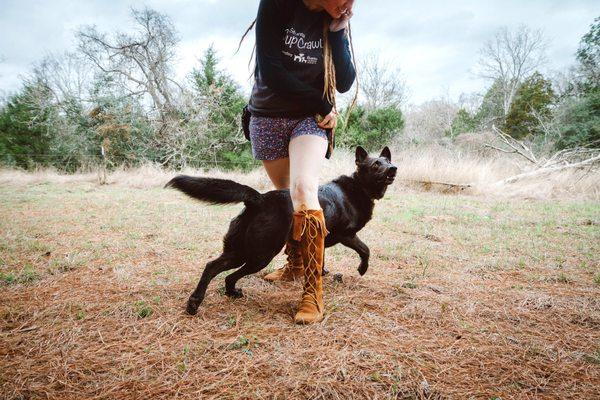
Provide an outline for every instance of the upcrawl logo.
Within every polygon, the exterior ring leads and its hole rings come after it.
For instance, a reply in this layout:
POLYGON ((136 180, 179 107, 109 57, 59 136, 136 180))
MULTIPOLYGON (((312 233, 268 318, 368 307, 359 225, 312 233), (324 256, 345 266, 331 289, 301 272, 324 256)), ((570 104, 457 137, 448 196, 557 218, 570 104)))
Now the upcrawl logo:
POLYGON ((316 40, 314 41, 306 40, 306 35, 301 32, 296 32, 293 27, 285 30, 286 34, 284 40, 285 47, 289 48, 291 52, 283 51, 283 54, 292 58, 294 62, 309 64, 316 64, 318 60, 316 57, 312 57, 306 54, 308 51, 322 49, 323 46, 322 39, 316 40))

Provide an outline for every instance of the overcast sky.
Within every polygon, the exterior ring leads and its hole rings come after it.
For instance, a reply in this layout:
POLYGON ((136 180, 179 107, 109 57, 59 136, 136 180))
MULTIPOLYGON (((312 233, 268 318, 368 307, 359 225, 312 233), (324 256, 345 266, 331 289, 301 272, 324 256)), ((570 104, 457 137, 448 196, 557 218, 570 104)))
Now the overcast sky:
MULTIPOLYGON (((417 103, 447 94, 456 99, 461 92, 482 91, 487 84, 474 75, 479 47, 502 25, 513 27, 523 23, 533 28, 541 28, 549 42, 547 55, 549 60, 544 72, 563 69, 574 63, 574 54, 582 35, 587 32, 594 18, 600 15, 600 1, 596 0, 454 0, 448 1, 356 0, 352 23, 354 42, 357 58, 369 52, 375 52, 401 70, 410 91, 410 102, 417 103)), ((129 8, 148 6, 171 17, 181 39, 176 70, 180 79, 190 71, 209 44, 214 43, 224 68, 248 91, 251 85, 247 66, 254 39, 246 41, 237 56, 233 55, 240 37, 256 14, 258 0, 163 0, 141 1, 109 0, 17 0, 0 0, 0 93, 11 93, 20 87, 20 75, 27 73, 33 63, 49 53, 59 53, 75 48, 74 31, 82 25, 95 24, 102 32, 115 32, 133 26, 129 8)))

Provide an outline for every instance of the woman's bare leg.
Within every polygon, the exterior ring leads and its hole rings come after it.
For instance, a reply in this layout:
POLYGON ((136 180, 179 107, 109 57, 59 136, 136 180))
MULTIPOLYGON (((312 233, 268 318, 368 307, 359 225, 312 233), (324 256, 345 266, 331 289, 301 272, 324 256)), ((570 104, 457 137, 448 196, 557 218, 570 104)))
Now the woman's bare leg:
POLYGON ((326 138, 315 135, 306 134, 291 138, 289 145, 290 175, 290 189, 294 211, 300 210, 300 205, 304 203, 307 209, 321 209, 318 197, 319 176, 323 164, 328 143, 326 138))
POLYGON ((291 139, 289 146, 291 181, 291 195, 294 209, 293 230, 293 239, 300 241, 300 251, 303 261, 303 275, 304 279, 303 292, 294 320, 297 323, 307 324, 322 321, 324 312, 323 291, 324 241, 327 234, 323 212, 318 199, 318 190, 320 173, 328 143, 326 138, 311 134, 302 134, 291 139), (301 206, 305 206, 307 210, 302 210, 301 206))
MULTIPOLYGON (((317 192, 318 188, 320 166, 324 157, 327 144, 327 140, 315 135, 300 135, 291 139, 288 147, 290 156, 283 159, 271 161, 263 161, 270 178, 278 189, 289 187, 293 205, 294 211, 300 210, 300 205, 305 204, 308 209, 320 209, 317 192)), ((303 277, 304 268, 302 259, 301 250, 297 242, 288 239, 285 252, 288 256, 288 261, 285 266, 263 277, 268 281, 277 281, 281 280, 288 281, 303 277)))
POLYGON ((272 181, 276 189, 285 189, 290 187, 290 160, 289 157, 287 157, 274 160, 263 160, 263 164, 271 181, 272 181))
MULTIPOLYGON (((287 263, 282 267, 264 276, 264 279, 270 282, 279 281, 291 281, 303 278, 303 267, 300 249, 296 243, 288 240, 286 243, 285 253, 287 254, 287 263)), ((263 164, 269 177, 273 183, 276 189, 289 189, 290 179, 289 173, 290 169, 289 157, 273 160, 263 160, 263 164)))

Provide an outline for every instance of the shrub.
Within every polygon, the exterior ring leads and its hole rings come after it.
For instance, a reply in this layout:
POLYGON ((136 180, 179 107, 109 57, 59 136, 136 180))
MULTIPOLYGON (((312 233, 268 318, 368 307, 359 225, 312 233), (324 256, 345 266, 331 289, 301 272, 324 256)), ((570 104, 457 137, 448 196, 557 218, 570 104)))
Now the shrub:
POLYGON ((559 132, 560 136, 555 146, 560 149, 578 146, 598 146, 600 143, 600 90, 597 90, 584 97, 580 98, 570 99, 559 117, 559 132))
POLYGON ((479 122, 477 116, 471 115, 468 111, 463 108, 461 108, 455 117, 452 122, 451 129, 445 133, 452 138, 454 138, 459 135, 465 133, 471 133, 476 131, 479 126, 479 122))
POLYGON ((361 106, 357 106, 351 112, 346 123, 342 121, 337 132, 336 139, 336 145, 349 148, 354 148, 359 145, 363 146, 367 151, 373 151, 389 144, 393 136, 401 132, 404 126, 404 120, 401 111, 394 107, 390 106, 370 111, 361 106))

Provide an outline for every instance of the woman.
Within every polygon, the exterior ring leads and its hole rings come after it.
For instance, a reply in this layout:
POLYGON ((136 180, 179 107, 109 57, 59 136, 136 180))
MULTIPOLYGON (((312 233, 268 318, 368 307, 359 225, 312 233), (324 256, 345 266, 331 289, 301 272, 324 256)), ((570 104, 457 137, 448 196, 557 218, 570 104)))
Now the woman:
POLYGON ((287 241, 285 253, 289 256, 286 266, 264 277, 270 281, 304 278, 304 287, 301 301, 294 319, 296 323, 313 323, 323 320, 322 274, 325 236, 329 233, 326 228, 324 215, 317 196, 319 174, 328 146, 326 129, 335 129, 337 122, 337 112, 335 108, 335 91, 347 92, 354 82, 355 72, 350 53, 348 35, 348 22, 352 15, 353 0, 261 0, 256 21, 256 57, 255 82, 248 108, 251 114, 250 125, 250 137, 254 158, 262 160, 270 179, 278 190, 289 187, 294 210, 292 239, 287 241), (316 115, 324 118, 317 124, 316 115))

